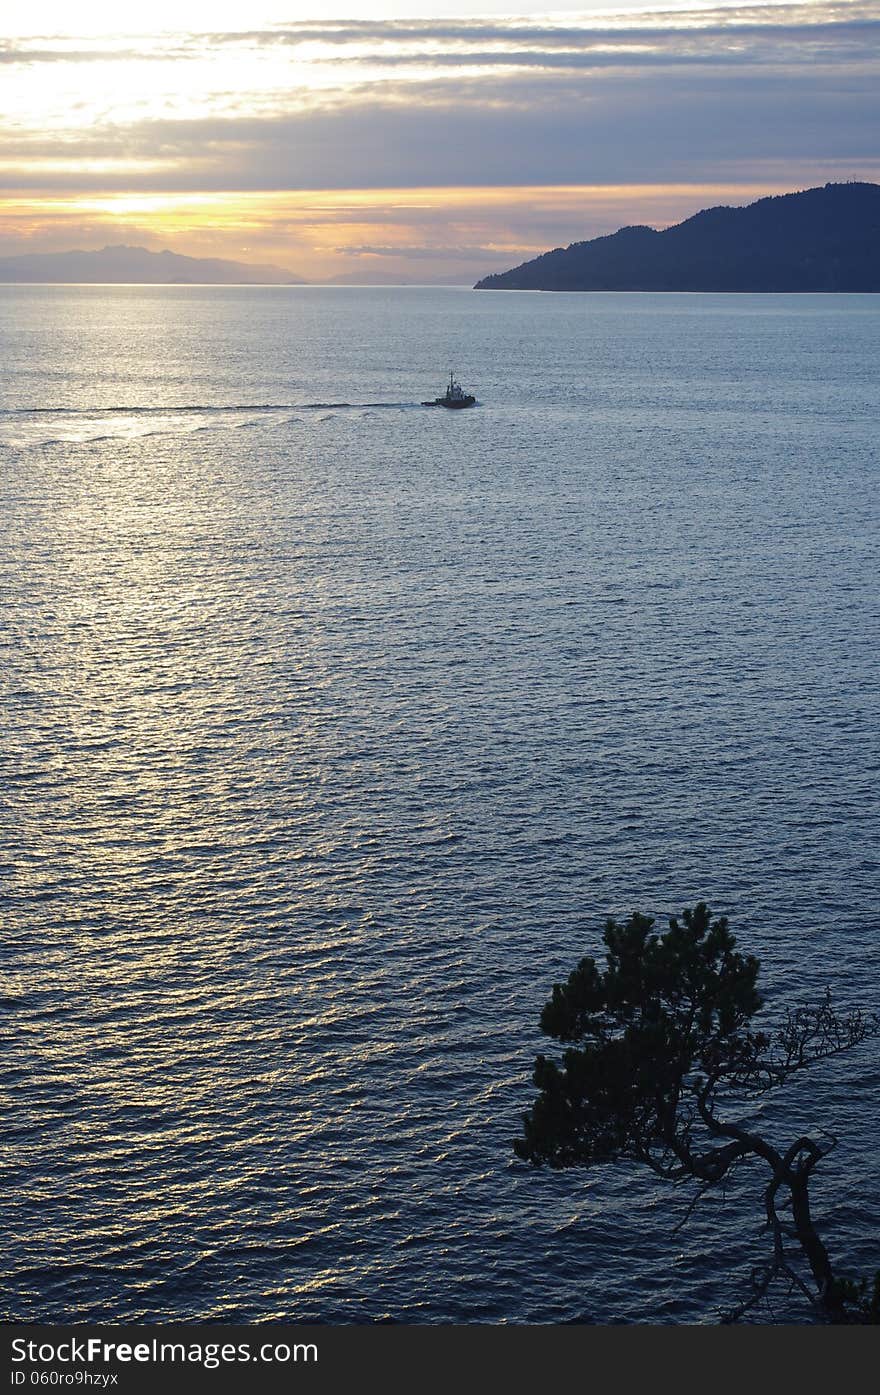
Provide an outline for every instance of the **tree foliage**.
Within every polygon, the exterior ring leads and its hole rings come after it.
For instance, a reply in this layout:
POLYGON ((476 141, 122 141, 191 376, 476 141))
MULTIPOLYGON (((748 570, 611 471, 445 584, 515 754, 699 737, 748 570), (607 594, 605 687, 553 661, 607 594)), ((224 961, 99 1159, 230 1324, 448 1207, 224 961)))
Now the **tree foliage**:
POLYGON ((781 1151, 748 1123, 757 1098, 786 1083, 794 1074, 826 1058, 850 1050, 878 1031, 878 1018, 861 1010, 837 1012, 828 991, 818 1002, 790 1009, 774 1032, 753 1031, 752 1020, 763 1005, 757 986, 759 960, 739 952, 727 921, 701 903, 670 921, 666 933, 654 933, 652 919, 635 913, 623 925, 609 919, 604 930, 605 965, 583 958, 564 985, 556 985, 541 1014, 540 1029, 566 1046, 560 1062, 538 1055, 533 1078, 539 1092, 514 1148, 521 1160, 557 1168, 584 1167, 621 1160, 643 1163, 669 1182, 692 1179, 704 1190, 721 1183, 744 1161, 760 1159, 770 1171, 763 1201, 774 1247, 770 1261, 754 1272, 752 1292, 733 1317, 759 1302, 775 1277, 784 1277, 831 1320, 869 1320, 870 1302, 836 1274, 812 1220, 808 1188, 813 1171, 837 1141, 831 1133, 801 1136, 781 1151), (790 1206, 791 1222, 780 1212, 790 1206))

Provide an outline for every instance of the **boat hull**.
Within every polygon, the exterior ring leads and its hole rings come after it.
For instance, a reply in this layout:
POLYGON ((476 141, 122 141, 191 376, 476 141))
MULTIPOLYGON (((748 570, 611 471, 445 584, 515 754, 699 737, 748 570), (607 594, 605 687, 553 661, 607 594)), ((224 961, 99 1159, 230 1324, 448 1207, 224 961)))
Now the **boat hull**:
POLYGON ((455 410, 476 406, 476 399, 473 395, 465 393, 456 381, 452 372, 450 372, 449 382, 446 392, 440 397, 423 402, 425 406, 435 405, 455 410))

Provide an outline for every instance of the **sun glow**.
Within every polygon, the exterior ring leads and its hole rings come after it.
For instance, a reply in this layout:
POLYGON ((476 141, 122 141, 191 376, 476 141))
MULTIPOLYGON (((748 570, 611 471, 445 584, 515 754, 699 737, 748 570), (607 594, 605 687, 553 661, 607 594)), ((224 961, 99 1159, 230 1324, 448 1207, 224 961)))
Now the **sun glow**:
MULTIPOLYGON (((32 34, 95 36, 110 34, 141 35, 145 32, 178 33, 182 31, 215 32, 221 29, 250 29, 260 25, 285 24, 312 19, 369 20, 428 18, 454 16, 558 14, 565 16, 580 12, 610 15, 622 11, 673 11, 686 6, 679 0, 666 4, 643 0, 552 0, 547 5, 511 7, 509 0, 444 0, 439 7, 436 0, 331 0, 323 5, 311 0, 254 0, 245 7, 240 0, 154 0, 147 9, 120 6, 117 0, 81 0, 74 6, 67 0, 31 0, 27 6, 16 7, 19 12, 3 16, 2 29, 11 35, 32 34)), ((764 0, 769 6, 781 0, 764 0)))
POLYGON ((822 0, 815 4, 675 0, 671 3, 554 4, 552 13, 510 14, 502 3, 447 0, 438 19, 435 0, 404 0, 375 8, 354 1, 320 12, 313 3, 159 0, 145 12, 96 0, 76 5, 36 0, 0 23, 0 257, 125 241, 195 255, 272 262, 311 280, 366 271, 413 279, 471 279, 554 246, 637 222, 665 225, 706 206, 839 179, 876 179, 880 163, 866 133, 880 114, 876 34, 880 34, 880 0, 822 0))
MULTIPOLYGON (((113 34, 140 35, 147 31, 177 32, 190 28, 240 26, 242 18, 242 0, 152 0, 147 10, 139 6, 121 6, 117 0, 80 0, 73 6, 69 0, 29 0, 29 4, 12 7, 12 13, 3 15, 3 30, 13 35, 28 34, 91 36, 113 34)), ((257 1, 247 8, 247 22, 267 22, 276 6, 257 1)), ((287 6, 290 13, 301 9, 302 5, 287 6)))
POLYGON ((532 256, 584 230, 586 234, 610 230, 621 223, 626 209, 637 201, 657 227, 675 221, 707 203, 745 202, 771 190, 762 185, 728 187, 683 185, 636 185, 304 191, 290 192, 128 193, 31 198, 24 191, 6 201, 0 231, 21 245, 65 247, 126 242, 193 255, 274 264, 314 281, 354 272, 358 268, 393 278, 420 279, 428 263, 442 276, 467 283, 489 270, 532 256))

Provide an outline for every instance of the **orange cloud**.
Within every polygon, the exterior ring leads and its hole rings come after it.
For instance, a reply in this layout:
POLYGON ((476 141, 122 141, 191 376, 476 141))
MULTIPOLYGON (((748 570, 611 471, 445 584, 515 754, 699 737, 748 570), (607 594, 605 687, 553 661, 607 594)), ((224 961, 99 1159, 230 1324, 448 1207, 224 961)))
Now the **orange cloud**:
POLYGON ((713 203, 743 203, 779 189, 777 182, 729 186, 676 184, 307 191, 300 192, 138 193, 36 195, 24 190, 0 202, 0 236, 5 253, 103 247, 108 242, 136 243, 197 256, 217 256, 253 262, 270 261, 314 281, 355 274, 390 280, 452 279, 467 283, 555 246, 601 234, 635 221, 663 227, 713 203))

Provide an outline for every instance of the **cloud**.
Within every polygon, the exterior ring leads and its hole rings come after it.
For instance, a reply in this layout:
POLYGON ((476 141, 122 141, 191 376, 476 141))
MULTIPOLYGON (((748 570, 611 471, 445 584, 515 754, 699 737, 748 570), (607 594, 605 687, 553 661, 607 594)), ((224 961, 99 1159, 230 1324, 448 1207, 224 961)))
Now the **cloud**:
POLYGON ((344 46, 463 45, 501 42, 565 46, 604 41, 627 42, 628 37, 675 41, 676 34, 700 34, 710 37, 721 33, 743 35, 751 32, 788 34, 809 33, 821 28, 853 26, 878 19, 875 0, 831 0, 827 3, 780 4, 769 0, 755 4, 681 7, 665 10, 660 7, 639 11, 605 12, 601 17, 568 15, 564 23, 557 19, 494 18, 490 19, 350 20, 305 21, 253 30, 205 33, 200 41, 213 45, 228 44, 268 47, 330 44, 344 46))
POLYGON ((767 3, 748 6, 623 13, 613 22, 525 22, 521 20, 311 21, 256 30, 145 36, 134 46, 129 35, 77 43, 70 39, 20 38, 0 43, 0 64, 19 64, 116 62, 154 60, 203 63, 234 49, 241 55, 287 51, 315 66, 344 63, 374 71, 404 66, 440 69, 486 65, 577 67, 662 63, 714 62, 763 63, 777 61, 810 62, 818 55, 839 61, 857 56, 860 47, 876 45, 880 21, 877 3, 840 0, 833 4, 781 5, 767 3))
POLYGON ((607 232, 631 220, 636 206, 642 220, 661 227, 710 204, 747 202, 769 191, 767 187, 645 187, 342 191, 322 193, 227 195, 111 195, 29 199, 25 193, 7 200, 1 225, 3 254, 101 247, 109 242, 145 245, 156 251, 166 247, 193 255, 275 263, 316 280, 342 275, 346 280, 438 280, 472 284, 479 276, 517 264, 552 246, 607 232))
POLYGON ((169 41, 167 37, 145 36, 137 47, 133 47, 129 39, 114 42, 100 41, 75 46, 72 42, 39 37, 0 40, 0 65, 34 67, 45 64, 69 64, 73 66, 86 63, 128 62, 150 60, 167 62, 171 60, 191 58, 204 51, 203 43, 191 37, 169 41))
POLYGON ((64 134, 19 133, 0 143, 0 185, 23 188, 266 190, 479 185, 716 182, 754 162, 778 162, 780 170, 836 161, 849 174, 877 164, 880 121, 880 84, 873 69, 823 77, 810 68, 780 76, 760 69, 719 75, 718 70, 691 73, 687 81, 673 80, 665 71, 594 75, 588 84, 575 75, 533 73, 462 78, 452 86, 440 80, 420 82, 416 98, 409 83, 385 84, 377 95, 339 92, 313 108, 265 115, 151 119, 64 134))
MULTIPOLYGON (((327 191, 327 213, 309 201, 309 246, 316 256, 430 264, 435 254, 450 273, 474 256, 476 273, 494 256, 501 267, 541 247, 585 233, 576 222, 566 237, 566 211, 540 213, 530 229, 526 204, 517 205, 515 226, 492 204, 490 192, 541 188, 794 188, 841 178, 877 178, 880 173, 880 0, 834 0, 827 4, 753 4, 550 19, 311 21, 249 30, 145 35, 23 36, 0 45, 0 189, 38 198, 160 194, 251 199, 327 191), (395 208, 388 189, 480 189, 493 215, 482 225, 475 211, 444 222, 437 209, 395 208), (331 225, 346 214, 335 191, 375 193, 375 216, 364 202, 351 211, 345 237, 333 239, 331 225)), ((625 221, 651 221, 659 204, 644 195, 607 201, 599 232, 625 221)), ((205 254, 242 256, 241 247, 211 248, 210 217, 193 204, 190 234, 205 254)), ((276 202, 261 236, 299 236, 296 215, 276 202)), ((675 214, 695 211, 702 201, 682 195, 675 214)), ((275 246, 262 259, 283 260, 275 246)))
POLYGON ((461 261, 472 265, 488 258, 498 258, 498 247, 474 246, 446 246, 439 244, 427 246, 415 246, 399 243, 394 245, 380 246, 367 244, 336 247, 334 251, 340 255, 350 257, 398 258, 407 261, 461 261))
MULTIPOLYGON (((844 2, 830 5, 760 5, 736 9, 727 8, 626 14, 615 24, 539 24, 514 21, 424 22, 376 21, 295 25, 288 28, 210 35, 210 44, 263 49, 311 47, 313 61, 321 61, 320 48, 352 49, 354 60, 363 63, 465 64, 492 55, 512 63, 531 62, 560 50, 571 60, 607 57, 619 63, 646 58, 712 57, 731 48, 744 60, 751 54, 758 62, 776 46, 784 46, 792 60, 802 48, 806 59, 815 43, 841 54, 851 54, 859 45, 876 39, 879 19, 876 3, 861 5, 844 2)), ((339 61, 339 52, 328 56, 328 61, 339 61)))

